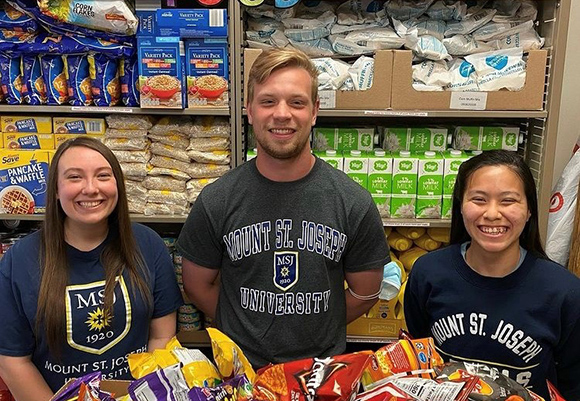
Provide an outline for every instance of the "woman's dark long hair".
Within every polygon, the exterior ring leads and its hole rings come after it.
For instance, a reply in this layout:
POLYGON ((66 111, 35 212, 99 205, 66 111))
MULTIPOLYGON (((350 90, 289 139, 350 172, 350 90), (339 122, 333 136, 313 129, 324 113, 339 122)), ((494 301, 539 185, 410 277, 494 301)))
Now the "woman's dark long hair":
POLYGON ((58 165, 63 153, 76 147, 85 147, 96 151, 102 155, 110 165, 117 184, 118 200, 115 208, 108 218, 109 232, 115 235, 115 239, 107 243, 100 257, 105 273, 104 313, 112 316, 113 301, 116 279, 126 271, 130 280, 131 289, 140 295, 148 305, 152 306, 152 296, 148 282, 148 273, 132 232, 123 174, 119 163, 112 151, 98 140, 82 136, 67 141, 60 145, 55 154, 50 165, 46 198, 47 202, 45 218, 41 233, 41 253, 40 258, 41 274, 36 325, 36 338, 44 336, 53 355, 59 357, 62 342, 66 341, 65 302, 65 294, 70 268, 67 258, 64 223, 66 216, 57 198, 58 184, 58 165))
POLYGON ((464 223, 461 208, 464 195, 470 178, 474 172, 483 167, 492 166, 505 166, 511 169, 522 181, 529 211, 531 215, 520 236, 519 242, 522 247, 537 257, 548 259, 542 245, 539 232, 538 211, 538 203, 535 182, 528 166, 522 157, 515 152, 503 150, 491 150, 482 153, 462 163, 459 169, 453 192, 453 199, 450 243, 462 243, 471 240, 464 223))

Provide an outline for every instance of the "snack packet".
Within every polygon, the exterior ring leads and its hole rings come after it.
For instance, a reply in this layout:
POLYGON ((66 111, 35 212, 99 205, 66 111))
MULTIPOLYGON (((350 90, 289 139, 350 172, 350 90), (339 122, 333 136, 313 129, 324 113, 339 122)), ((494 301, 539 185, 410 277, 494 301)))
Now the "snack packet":
POLYGON ((225 378, 230 378, 237 375, 246 374, 247 378, 253 383, 255 379, 255 372, 250 363, 245 356, 240 348, 225 334, 214 328, 207 328, 207 331, 210 336, 214 360, 221 375, 225 378))

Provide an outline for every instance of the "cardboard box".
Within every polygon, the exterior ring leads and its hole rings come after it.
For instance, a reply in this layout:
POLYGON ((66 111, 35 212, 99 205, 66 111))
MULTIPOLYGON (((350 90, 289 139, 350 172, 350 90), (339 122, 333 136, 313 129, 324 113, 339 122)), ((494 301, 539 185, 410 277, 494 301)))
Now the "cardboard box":
POLYGON ((158 9, 154 23, 154 30, 156 35, 163 36, 178 36, 182 38, 224 37, 228 37, 228 24, 227 9, 158 9))
POLYGON ((104 135, 106 126, 105 119, 101 118, 65 117, 53 117, 53 132, 56 134, 85 134, 104 135))
MULTIPOLYGON (((321 99, 321 108, 326 109, 358 109, 367 110, 388 109, 391 105, 391 85, 393 57, 393 52, 390 50, 378 50, 374 57, 375 61, 374 70, 373 84, 370 89, 362 91, 320 91, 319 96, 321 99)), ((261 51, 260 49, 244 49, 244 104, 246 103, 247 83, 251 66, 254 62, 261 51)))
POLYGON ((185 47, 178 37, 146 37, 137 37, 138 49, 139 82, 140 92, 140 108, 158 108, 183 109, 185 105, 184 76, 185 63, 184 65, 185 47))
POLYGON ((207 38, 205 39, 191 39, 185 42, 186 49, 187 71, 187 97, 188 108, 205 107, 210 106, 228 106, 229 102, 229 91, 228 93, 229 79, 228 46, 227 39, 215 38, 207 38))
POLYGON ((11 132, 34 133, 52 133, 52 117, 18 116, 2 116, 0 119, 0 127, 2 132, 11 132))
POLYGON ((81 136, 85 136, 94 138, 100 140, 102 143, 104 140, 104 135, 88 134, 54 134, 54 139, 55 149, 56 149, 64 142, 69 139, 72 139, 81 136))
POLYGON ((547 58, 547 50, 533 50, 529 52, 526 73, 526 82, 524 88, 519 91, 511 91, 503 90, 492 92, 426 92, 416 91, 412 86, 412 52, 407 50, 395 50, 394 54, 392 72, 392 95, 391 106, 393 110, 446 110, 451 109, 452 101, 455 105, 461 102, 462 106, 453 106, 456 108, 478 110, 543 110, 543 104, 545 73, 547 58), (461 101, 470 97, 477 99, 472 107, 468 101, 461 101))
POLYGON ((46 195, 48 175, 49 155, 47 151, 41 151, 11 150, 5 149, 0 151, 0 213, 21 214, 44 213, 46 205, 46 195))
POLYGON ((5 148, 12 149, 18 149, 29 150, 40 149, 47 150, 54 149, 54 134, 21 133, 3 133, 2 135, 4 144, 6 144, 5 148))
POLYGON ((102 380, 100 383, 100 389, 114 394, 115 398, 119 398, 120 397, 128 394, 128 387, 131 381, 127 380, 102 380))
POLYGON ((377 304, 366 314, 360 317, 347 325, 347 335, 356 336, 388 337, 397 338, 401 328, 406 329, 405 323, 404 319, 399 319, 395 318, 395 307, 398 302, 397 297, 389 301, 385 301, 379 300, 377 304), (367 317, 370 313, 373 317, 367 317), (372 313, 374 311, 379 313, 372 313))

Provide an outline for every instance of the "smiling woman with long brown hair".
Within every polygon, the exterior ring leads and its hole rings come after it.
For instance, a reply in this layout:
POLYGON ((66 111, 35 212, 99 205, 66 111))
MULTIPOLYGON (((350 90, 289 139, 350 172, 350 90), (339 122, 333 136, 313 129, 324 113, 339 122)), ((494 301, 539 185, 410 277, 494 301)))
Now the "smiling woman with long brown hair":
POLYGON ((130 222, 122 171, 113 153, 99 141, 88 137, 79 137, 62 144, 54 155, 49 173, 45 222, 41 229, 16 243, 0 262, 0 374, 18 401, 46 401, 67 379, 95 371, 102 371, 105 379, 131 379, 126 358, 128 354, 163 347, 176 331, 176 310, 182 303, 171 260, 162 240, 152 229, 130 222))

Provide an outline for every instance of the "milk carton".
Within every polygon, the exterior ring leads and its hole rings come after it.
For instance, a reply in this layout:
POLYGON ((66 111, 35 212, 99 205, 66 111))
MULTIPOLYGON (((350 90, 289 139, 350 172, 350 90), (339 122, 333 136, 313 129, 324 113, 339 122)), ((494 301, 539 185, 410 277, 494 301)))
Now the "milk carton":
POLYGON ((427 151, 418 155, 417 201, 416 206, 416 214, 417 218, 432 218, 436 219, 441 218, 444 160, 440 153, 432 151, 427 151))
POLYGON ((248 161, 256 157, 257 155, 257 149, 255 148, 251 149, 247 149, 246 154, 246 161, 248 161))
POLYGON ((409 128, 401 128, 383 127, 383 149, 389 151, 393 151, 410 150, 410 145, 411 137, 409 128))
POLYGON ((344 153, 344 172, 355 181, 360 184, 363 188, 367 189, 368 185, 368 155, 364 153, 359 150, 352 150, 344 153))
POLYGON ((387 218, 390 217, 390 205, 392 186, 392 156, 383 150, 376 149, 372 155, 369 155, 368 189, 380 213, 381 217, 387 218))
POLYGON ((330 149, 323 152, 315 152, 316 155, 336 169, 343 171, 344 165, 344 160, 341 153, 340 154, 335 150, 330 149))
POLYGON ((410 128, 410 151, 420 152, 429 151, 442 151, 446 150, 448 142, 450 143, 451 137, 448 133, 447 128, 410 128))
POLYGON ((457 126, 454 133, 453 148, 459 150, 484 150, 502 149, 506 150, 517 151, 519 144, 523 143, 524 137, 519 132, 519 127, 502 127, 490 126, 486 127, 476 126, 457 126))
POLYGON ((443 192, 441 212, 441 217, 444 219, 450 219, 452 214, 453 192, 454 187, 459 167, 462 163, 471 157, 467 154, 459 150, 450 150, 443 153, 444 160, 443 183, 443 192))
POLYGON ((411 155, 410 151, 401 151, 393 153, 392 193, 391 202, 391 217, 396 218, 415 218, 415 209, 417 190, 417 173, 418 161, 416 157, 411 155))
POLYGON ((375 133, 373 128, 314 128, 313 149, 318 150, 325 150, 332 149, 340 151, 360 150, 363 151, 372 151, 376 139, 378 143, 378 137, 375 133))

